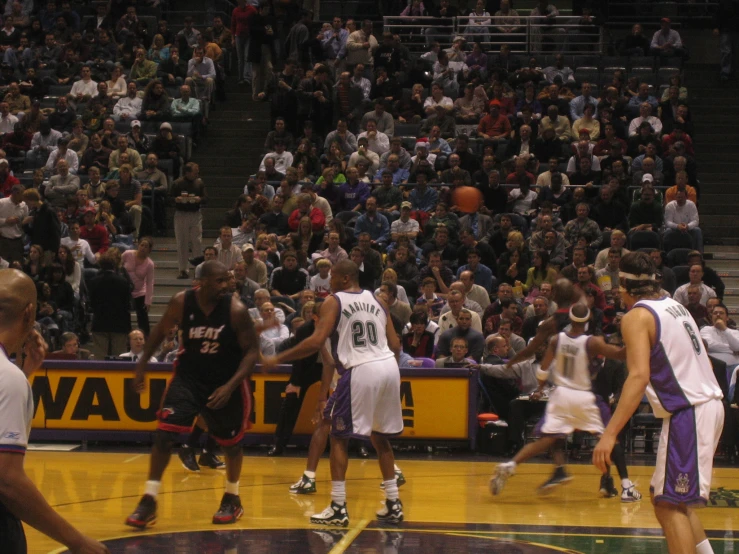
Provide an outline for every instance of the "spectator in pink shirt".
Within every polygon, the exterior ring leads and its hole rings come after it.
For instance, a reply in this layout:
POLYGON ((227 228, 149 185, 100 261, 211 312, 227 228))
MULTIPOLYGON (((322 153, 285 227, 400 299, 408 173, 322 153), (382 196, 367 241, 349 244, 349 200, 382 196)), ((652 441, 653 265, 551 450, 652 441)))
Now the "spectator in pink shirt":
POLYGON ((149 256, 153 247, 153 242, 151 238, 146 237, 140 239, 137 250, 128 250, 122 254, 122 264, 129 276, 133 285, 132 295, 139 329, 148 337, 150 330, 148 313, 153 299, 154 277, 155 264, 149 256))

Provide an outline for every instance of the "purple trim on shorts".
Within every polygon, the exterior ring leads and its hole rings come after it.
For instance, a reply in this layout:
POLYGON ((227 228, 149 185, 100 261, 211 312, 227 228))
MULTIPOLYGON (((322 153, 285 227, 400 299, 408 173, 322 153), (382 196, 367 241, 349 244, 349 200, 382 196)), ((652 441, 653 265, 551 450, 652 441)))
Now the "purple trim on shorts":
MULTIPOLYGON (((331 421, 331 435, 337 438, 356 438, 353 431, 351 388, 351 371, 346 371, 340 376, 335 390, 331 397, 330 410, 327 415, 331 421)), ((330 405, 327 402, 327 411, 330 405)))
POLYGON ((336 295, 332 295, 338 303, 338 313, 332 330, 330 335, 331 353, 335 361, 337 372, 341 375, 345 374, 346 370, 339 360, 338 355, 338 347, 339 339, 338 328, 340 320, 342 316, 342 306, 341 299, 336 295))
POLYGON ((602 396, 595 394, 596 404, 600 412, 604 428, 607 426, 611 419, 612 415, 611 408, 602 396))
POLYGON ((661 501, 676 504, 694 504, 706 501, 700 496, 700 477, 698 459, 698 447, 697 430, 694 407, 671 414, 670 418, 666 457, 665 461, 663 494, 655 497, 655 501, 661 501))

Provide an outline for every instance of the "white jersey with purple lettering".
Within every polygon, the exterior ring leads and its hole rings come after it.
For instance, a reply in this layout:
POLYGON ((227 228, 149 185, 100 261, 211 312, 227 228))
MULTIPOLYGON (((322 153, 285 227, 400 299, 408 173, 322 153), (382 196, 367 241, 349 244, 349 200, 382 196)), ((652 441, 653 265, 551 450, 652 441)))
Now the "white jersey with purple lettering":
POLYGON ((339 303, 339 313, 331 339, 332 353, 337 363, 337 368, 340 373, 360 365, 394 358, 394 354, 387 344, 387 325, 391 323, 385 310, 371 291, 364 290, 360 292, 340 292, 333 294, 339 303))
POLYGON ((719 400, 724 397, 713 373, 712 366, 701 339, 699 331, 692 316, 684 306, 668 297, 656 300, 640 300, 633 306, 645 308, 650 311, 655 319, 656 331, 656 341, 650 353, 650 381, 646 393, 656 417, 663 418, 683 409, 702 404, 715 399, 719 400))

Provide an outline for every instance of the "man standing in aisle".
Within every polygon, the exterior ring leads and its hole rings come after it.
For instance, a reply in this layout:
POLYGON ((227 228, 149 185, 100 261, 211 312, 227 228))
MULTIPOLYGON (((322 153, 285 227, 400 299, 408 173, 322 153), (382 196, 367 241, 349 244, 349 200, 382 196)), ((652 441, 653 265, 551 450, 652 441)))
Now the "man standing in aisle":
POLYGON ((206 203, 206 197, 203 180, 199 178, 199 167, 196 163, 190 162, 184 166, 184 175, 174 182, 170 191, 170 196, 174 199, 175 205, 174 227, 177 246, 179 279, 189 279, 187 271, 190 247, 193 256, 200 256, 202 252, 202 216, 201 207, 206 203))

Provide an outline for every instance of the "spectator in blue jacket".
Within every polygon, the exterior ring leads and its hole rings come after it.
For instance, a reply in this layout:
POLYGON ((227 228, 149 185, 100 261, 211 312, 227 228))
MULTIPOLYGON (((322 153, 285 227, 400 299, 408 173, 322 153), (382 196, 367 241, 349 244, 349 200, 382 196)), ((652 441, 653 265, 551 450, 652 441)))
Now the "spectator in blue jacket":
POLYGON ((374 248, 376 246, 382 248, 386 247, 390 237, 390 226, 386 217, 377 211, 377 199, 371 196, 365 201, 366 212, 359 217, 355 223, 354 232, 355 237, 358 238, 361 233, 368 233, 371 238, 371 243, 374 248))

